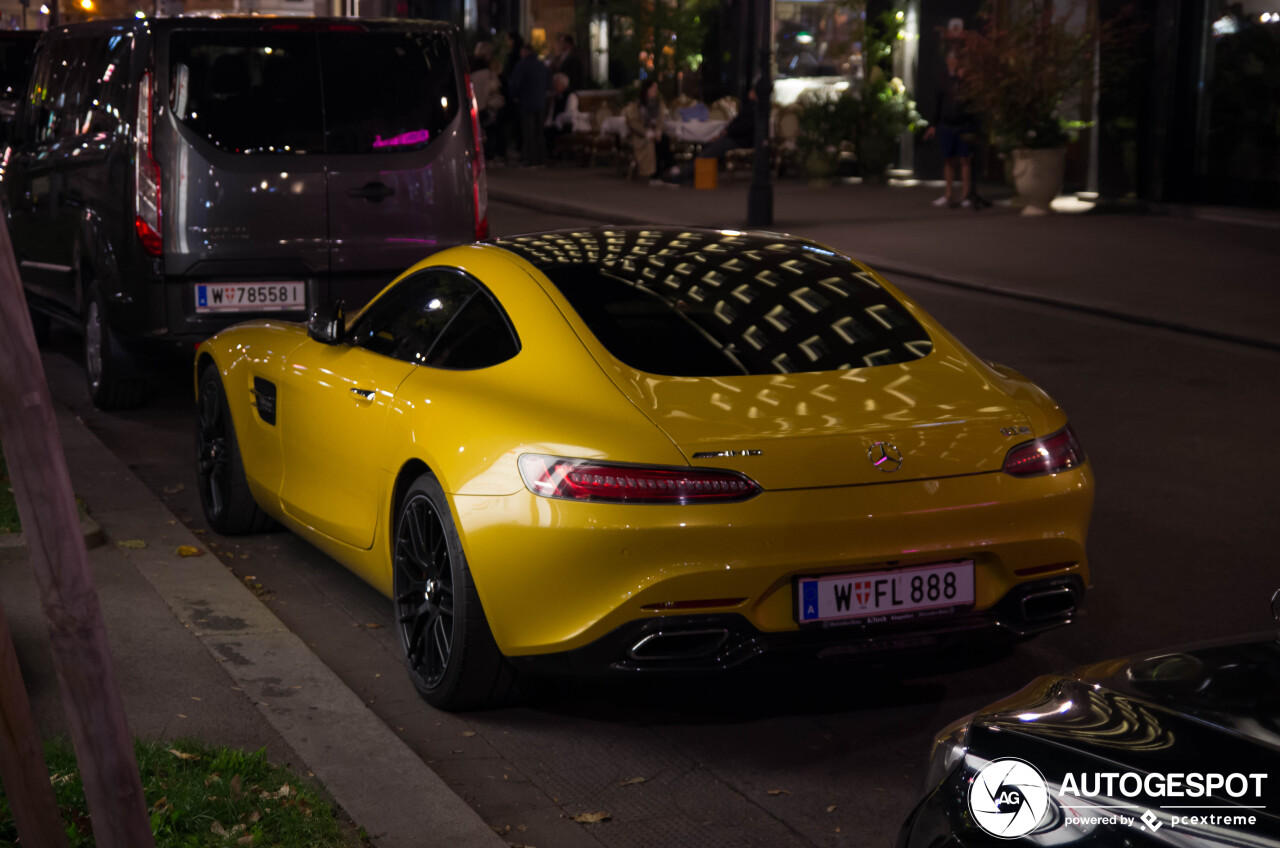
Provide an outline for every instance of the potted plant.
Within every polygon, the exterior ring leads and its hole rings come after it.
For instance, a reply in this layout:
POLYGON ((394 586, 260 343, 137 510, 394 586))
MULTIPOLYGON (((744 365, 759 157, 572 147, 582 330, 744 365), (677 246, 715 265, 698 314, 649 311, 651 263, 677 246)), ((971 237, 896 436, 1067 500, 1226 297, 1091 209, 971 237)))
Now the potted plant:
POLYGON ((853 138, 856 125, 858 104, 855 98, 847 92, 839 93, 829 89, 808 89, 797 98, 800 132, 796 142, 807 176, 814 180, 827 180, 835 173, 841 144, 853 138))
POLYGON ((854 136, 853 140, 860 173, 864 180, 881 181, 896 158, 902 136, 905 132, 918 130, 926 124, 901 79, 891 76, 893 49, 901 37, 903 19, 900 13, 883 12, 874 20, 865 20, 862 31, 864 69, 856 100, 854 136))
POLYGON ((1094 81, 1097 48, 1119 41, 1119 23, 1103 24, 1077 14, 1074 6, 1059 11, 1051 0, 1006 0, 1005 13, 998 19, 989 5, 980 16, 982 23, 976 31, 967 31, 958 43, 962 80, 961 89, 973 111, 980 116, 996 148, 1011 156, 1014 183, 1024 202, 1023 214, 1044 214, 1062 186, 1066 145, 1085 124, 1064 114, 1066 105, 1084 93, 1094 81))
POLYGON ((888 169, 895 161, 902 133, 925 125, 902 81, 886 73, 901 24, 893 14, 884 13, 877 24, 867 23, 863 29, 865 67, 860 85, 838 93, 831 89, 806 91, 798 100, 801 131, 798 144, 811 176, 829 176, 835 169, 841 145, 851 142, 860 175, 867 181, 883 180, 888 169))

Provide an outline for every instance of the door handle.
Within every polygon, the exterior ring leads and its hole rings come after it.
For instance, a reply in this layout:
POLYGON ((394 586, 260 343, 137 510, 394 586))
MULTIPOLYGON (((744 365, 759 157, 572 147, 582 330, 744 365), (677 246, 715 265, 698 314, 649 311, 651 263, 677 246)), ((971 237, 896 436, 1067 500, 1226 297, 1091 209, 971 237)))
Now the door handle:
POLYGON ((372 202, 380 202, 384 199, 391 196, 395 193, 394 189, 380 182, 372 181, 359 188, 348 189, 347 195, 356 198, 363 198, 372 202))
POLYGON ((374 398, 375 392, 374 390, 356 388, 352 388, 350 392, 361 400, 366 401, 370 401, 374 398))

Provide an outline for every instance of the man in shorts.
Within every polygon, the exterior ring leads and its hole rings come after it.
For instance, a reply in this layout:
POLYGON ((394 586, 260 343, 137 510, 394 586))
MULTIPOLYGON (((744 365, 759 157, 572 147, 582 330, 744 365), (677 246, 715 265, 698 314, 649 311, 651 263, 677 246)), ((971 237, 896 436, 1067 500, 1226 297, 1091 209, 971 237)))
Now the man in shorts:
POLYGON ((933 123, 925 132, 924 139, 938 138, 944 162, 943 173, 945 184, 944 195, 932 202, 934 206, 968 207, 973 203, 972 168, 973 146, 965 139, 976 134, 978 122, 969 111, 960 91, 963 75, 957 54, 953 51, 946 54, 946 72, 939 84, 933 123), (953 184, 957 163, 960 169, 962 189, 959 197, 954 193, 953 184))

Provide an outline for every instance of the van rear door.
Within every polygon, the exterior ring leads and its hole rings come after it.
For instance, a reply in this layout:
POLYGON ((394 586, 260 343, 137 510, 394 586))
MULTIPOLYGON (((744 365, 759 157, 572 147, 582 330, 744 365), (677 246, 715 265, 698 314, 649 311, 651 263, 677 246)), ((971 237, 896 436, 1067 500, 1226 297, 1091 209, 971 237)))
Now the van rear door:
POLYGON ((364 303, 404 269, 443 247, 475 240, 474 194, 471 160, 475 150, 469 108, 452 30, 438 25, 397 24, 388 28, 369 22, 369 32, 327 31, 318 35, 324 89, 328 183, 330 259, 333 295, 344 297, 349 306, 364 303))
POLYGON ((156 121, 170 133, 157 146, 162 178, 165 274, 170 281, 180 280, 168 297, 170 329, 175 332, 213 332, 233 319, 276 314, 297 321, 308 306, 327 300, 329 268, 322 94, 316 33, 261 24, 196 20, 177 24, 162 47, 159 63, 166 88, 161 90, 173 121, 156 121))

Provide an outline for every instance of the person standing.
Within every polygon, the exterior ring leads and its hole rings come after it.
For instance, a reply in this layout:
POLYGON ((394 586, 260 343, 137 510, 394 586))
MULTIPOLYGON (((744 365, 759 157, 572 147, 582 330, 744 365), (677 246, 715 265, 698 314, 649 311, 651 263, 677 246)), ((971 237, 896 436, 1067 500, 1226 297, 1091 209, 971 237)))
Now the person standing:
POLYGON ((573 36, 563 32, 556 38, 557 48, 557 54, 551 64, 552 72, 565 74, 569 80, 569 90, 575 92, 581 90, 585 79, 583 60, 576 49, 573 36))
POLYGON ((926 129, 923 138, 927 141, 937 135, 943 160, 944 194, 933 202, 934 206, 968 207, 973 203, 972 170, 973 147, 967 138, 974 136, 978 130, 978 120, 969 111, 961 90, 963 82, 963 72, 957 52, 949 51, 946 56, 945 72, 939 83, 932 125, 926 129), (962 194, 956 198, 953 189, 953 182, 958 164, 961 176, 962 194))
POLYGON ((522 47, 522 56, 513 70, 510 83, 511 93, 517 103, 520 119, 522 147, 521 151, 522 165, 539 168, 547 163, 543 122, 546 111, 548 90, 550 86, 550 73, 547 67, 537 56, 530 45, 526 44, 522 47))

